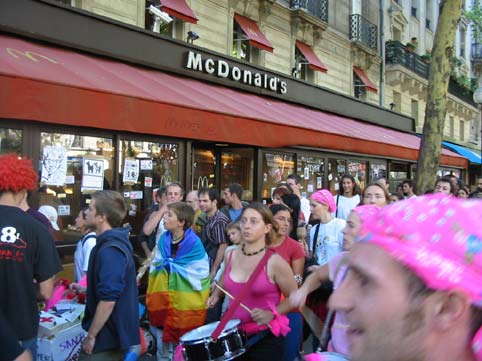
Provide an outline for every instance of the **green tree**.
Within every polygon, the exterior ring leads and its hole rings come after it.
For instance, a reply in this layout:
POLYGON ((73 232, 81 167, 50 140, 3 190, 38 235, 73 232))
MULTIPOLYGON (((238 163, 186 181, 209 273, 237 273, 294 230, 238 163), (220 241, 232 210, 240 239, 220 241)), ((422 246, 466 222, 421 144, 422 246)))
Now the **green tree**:
POLYGON ((469 20, 471 24, 473 35, 473 40, 478 43, 482 43, 482 5, 479 0, 474 0, 470 11, 463 13, 469 20))
POLYGON ((436 175, 440 162, 441 146, 444 126, 447 109, 447 97, 450 72, 449 60, 452 55, 456 29, 460 21, 462 12, 462 0, 442 0, 440 4, 441 9, 435 35, 429 74, 429 83, 427 93, 427 100, 423 132, 418 160, 416 177, 415 181, 417 191, 419 194, 433 188, 436 180, 436 175))

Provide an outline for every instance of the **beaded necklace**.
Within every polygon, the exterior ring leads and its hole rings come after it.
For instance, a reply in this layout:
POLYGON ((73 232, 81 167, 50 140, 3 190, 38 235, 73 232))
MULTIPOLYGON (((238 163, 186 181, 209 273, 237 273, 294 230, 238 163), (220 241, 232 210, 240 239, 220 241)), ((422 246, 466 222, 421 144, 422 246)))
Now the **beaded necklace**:
POLYGON ((258 254, 266 250, 267 248, 266 244, 263 248, 262 248, 256 251, 252 252, 246 252, 245 249, 245 243, 243 243, 241 247, 241 249, 242 253, 246 256, 253 256, 258 254))

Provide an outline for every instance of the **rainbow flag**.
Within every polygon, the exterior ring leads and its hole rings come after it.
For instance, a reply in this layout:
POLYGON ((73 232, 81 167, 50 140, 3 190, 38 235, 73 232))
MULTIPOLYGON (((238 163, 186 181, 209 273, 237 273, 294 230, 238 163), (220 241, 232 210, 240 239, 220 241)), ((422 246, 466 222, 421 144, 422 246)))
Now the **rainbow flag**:
POLYGON ((159 239, 157 251, 150 268, 148 286, 146 298, 146 304, 149 314, 150 323, 154 326, 163 327, 163 342, 177 342, 183 334, 204 324, 207 310, 206 303, 209 293, 210 284, 209 275, 209 260, 201 241, 197 235, 189 228, 185 233, 184 238, 181 242, 174 258, 171 257, 171 245, 172 235, 170 231, 164 232, 159 239))

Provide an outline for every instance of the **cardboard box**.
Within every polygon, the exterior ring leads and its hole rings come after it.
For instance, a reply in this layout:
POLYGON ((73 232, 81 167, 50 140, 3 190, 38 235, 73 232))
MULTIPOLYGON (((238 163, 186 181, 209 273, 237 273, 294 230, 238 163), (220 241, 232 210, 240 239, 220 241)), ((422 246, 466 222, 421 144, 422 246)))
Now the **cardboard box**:
POLYGON ((87 333, 82 328, 80 322, 68 328, 64 329, 49 337, 38 337, 37 342, 38 346, 37 357, 37 361, 76 361, 80 352, 83 339, 85 338, 87 333))
POLYGON ((70 327, 70 326, 67 320, 50 312, 40 311, 39 325, 38 332, 38 336, 44 336, 49 337, 57 334, 63 329, 70 327))

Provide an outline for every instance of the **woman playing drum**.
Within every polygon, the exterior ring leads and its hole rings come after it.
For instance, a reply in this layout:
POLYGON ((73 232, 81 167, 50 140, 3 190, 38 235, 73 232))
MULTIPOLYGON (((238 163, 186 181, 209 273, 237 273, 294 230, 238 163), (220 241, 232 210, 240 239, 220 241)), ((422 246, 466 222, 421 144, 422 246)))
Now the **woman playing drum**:
MULTIPOLYGON (((279 255, 272 253, 262 271, 256 279, 241 302, 251 310, 251 313, 241 307, 235 308, 232 318, 241 320, 241 328, 248 334, 248 351, 238 359, 242 360, 283 360, 284 336, 278 334, 281 316, 290 311, 291 306, 287 298, 280 303, 281 293, 287 296, 297 288, 293 273, 287 262, 279 255), (274 336, 273 331, 279 335, 274 336)), ((254 270, 267 252, 273 252, 267 249, 272 240, 273 228, 276 227, 271 213, 268 208, 259 203, 253 203, 244 209, 241 218, 241 227, 243 242, 240 247, 226 254, 225 258, 226 268, 220 283, 228 292, 236 298, 245 286, 254 270)), ((221 296, 221 291, 217 288, 208 300, 208 306, 212 308, 221 296)), ((286 329, 280 332, 286 334, 286 329)))

